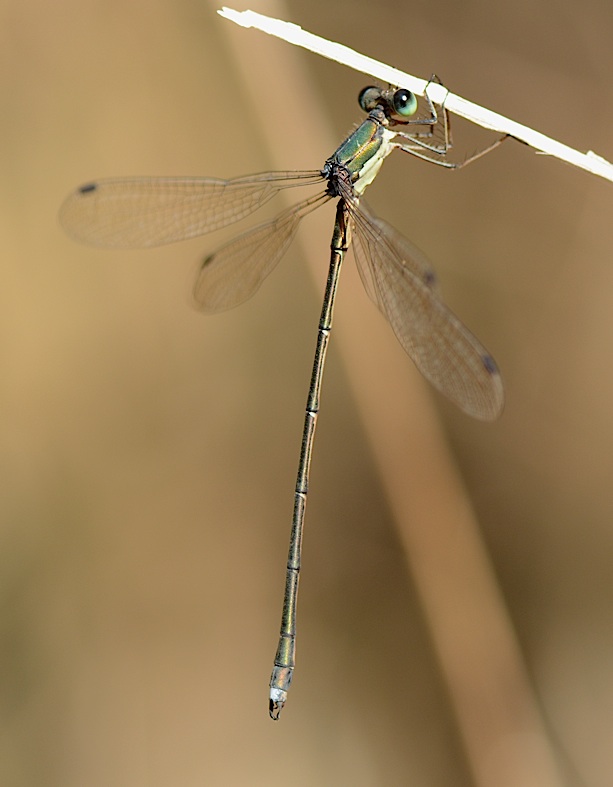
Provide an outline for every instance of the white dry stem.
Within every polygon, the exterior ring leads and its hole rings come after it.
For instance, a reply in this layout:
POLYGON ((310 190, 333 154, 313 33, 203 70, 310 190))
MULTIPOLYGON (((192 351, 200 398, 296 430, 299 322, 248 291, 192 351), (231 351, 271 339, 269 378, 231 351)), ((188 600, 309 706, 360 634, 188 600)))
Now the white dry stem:
POLYGON ((613 182, 613 165, 592 151, 582 153, 539 132, 467 100, 450 92, 442 85, 412 76, 357 52, 346 46, 323 38, 303 30, 300 26, 260 14, 250 10, 241 12, 225 7, 218 11, 221 16, 247 28, 255 28, 333 60, 392 85, 405 88, 418 95, 424 95, 426 88, 429 98, 438 105, 443 103, 446 109, 483 127, 504 134, 508 134, 532 147, 539 153, 554 156, 613 182))

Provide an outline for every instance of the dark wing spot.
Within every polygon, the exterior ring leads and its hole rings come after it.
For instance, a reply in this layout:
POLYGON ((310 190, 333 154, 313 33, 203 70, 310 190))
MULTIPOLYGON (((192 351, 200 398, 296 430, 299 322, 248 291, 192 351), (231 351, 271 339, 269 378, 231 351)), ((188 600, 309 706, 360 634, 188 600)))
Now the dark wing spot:
POLYGON ((427 271, 424 276, 424 282, 429 288, 433 288, 437 283, 437 277, 434 271, 427 271))
POLYGON ((97 188, 97 184, 95 183, 89 183, 80 187, 78 190, 80 194, 85 194, 90 193, 96 190, 97 188))
POLYGON ((493 374, 498 373, 498 368, 493 358, 489 355, 482 356, 482 361, 485 368, 488 373, 493 374))

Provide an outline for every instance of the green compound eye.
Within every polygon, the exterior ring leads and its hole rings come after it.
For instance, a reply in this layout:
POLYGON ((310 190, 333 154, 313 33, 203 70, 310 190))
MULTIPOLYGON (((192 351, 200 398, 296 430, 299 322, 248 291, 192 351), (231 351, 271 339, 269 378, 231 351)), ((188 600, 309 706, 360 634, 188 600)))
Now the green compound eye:
POLYGON ((358 98, 359 105, 365 112, 369 112, 375 108, 380 103, 382 95, 380 87, 368 86, 361 91, 358 98))
POLYGON ((393 107, 395 113, 401 116, 408 116, 412 115, 416 112, 418 103, 415 95, 411 91, 404 89, 398 89, 393 96, 393 107))

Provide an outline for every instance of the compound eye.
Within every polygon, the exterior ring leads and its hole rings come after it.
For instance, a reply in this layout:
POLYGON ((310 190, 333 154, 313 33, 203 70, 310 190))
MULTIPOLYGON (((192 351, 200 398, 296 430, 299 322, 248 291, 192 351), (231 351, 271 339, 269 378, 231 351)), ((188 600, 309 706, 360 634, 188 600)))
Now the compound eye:
POLYGON ((358 97, 358 101, 361 108, 366 112, 370 112, 381 103, 382 92, 380 88, 373 86, 368 86, 361 91, 358 97))
POLYGON ((394 112, 399 115, 405 117, 413 115, 416 112, 418 103, 415 95, 410 91, 406 89, 398 89, 393 96, 392 101, 394 112))

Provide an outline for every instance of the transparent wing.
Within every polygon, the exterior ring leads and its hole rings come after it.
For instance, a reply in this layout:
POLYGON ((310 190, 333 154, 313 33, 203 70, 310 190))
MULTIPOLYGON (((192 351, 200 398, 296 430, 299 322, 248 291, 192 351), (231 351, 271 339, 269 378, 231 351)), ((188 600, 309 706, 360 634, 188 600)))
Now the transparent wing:
POLYGON ((199 177, 180 177, 164 178, 150 177, 101 180, 81 186, 66 199, 60 211, 60 222, 70 235, 83 242, 97 246, 122 248, 149 247, 191 238, 219 229, 245 217, 267 202, 281 190, 295 186, 321 183, 323 179, 319 171, 271 172, 227 180, 199 177))
POLYGON ((483 346, 440 299, 430 264, 420 251, 388 224, 373 214, 362 202, 358 204, 353 196, 347 193, 346 199, 352 220, 356 242, 354 246, 358 269, 368 295, 386 317, 401 344, 423 375, 439 390, 469 415, 484 420, 492 420, 500 414, 504 401, 502 381, 494 360, 483 346))
MULTIPOLYGON (((408 269, 429 288, 438 292, 439 288, 436 274, 428 258, 419 248, 387 222, 374 214, 362 198, 359 203, 358 209, 377 237, 386 240, 403 262, 404 266, 408 269)), ((372 270, 367 267, 363 271, 360 267, 360 273, 366 290, 370 298, 378 305, 377 284, 372 275, 372 270)), ((354 223, 356 223, 355 215, 353 215, 354 223)))
POLYGON ((325 192, 295 205, 279 214, 275 219, 257 226, 226 244, 204 260, 194 287, 194 298, 197 308, 211 312, 227 310, 241 304, 253 295, 283 256, 295 234, 299 223, 303 216, 314 210, 330 198, 325 192))

